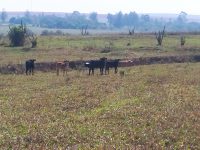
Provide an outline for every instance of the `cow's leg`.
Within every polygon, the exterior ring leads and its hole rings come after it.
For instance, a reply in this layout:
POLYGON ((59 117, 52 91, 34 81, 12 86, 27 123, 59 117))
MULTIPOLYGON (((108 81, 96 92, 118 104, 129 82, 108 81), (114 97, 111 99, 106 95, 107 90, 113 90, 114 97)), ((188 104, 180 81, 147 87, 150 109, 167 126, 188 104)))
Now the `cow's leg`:
POLYGON ((59 68, 57 66, 56 70, 57 72, 57 76, 59 76, 59 68))
POLYGON ((67 68, 65 66, 64 71, 65 75, 67 75, 67 68))
POLYGON ((115 69, 115 75, 118 71, 117 67, 116 66, 115 69))
POLYGON ((34 68, 32 68, 32 75, 34 75, 34 68))
POLYGON ((63 76, 66 75, 66 69, 64 67, 63 72, 63 76))
POLYGON ((102 68, 100 66, 100 75, 103 75, 102 68))
POLYGON ((102 67, 101 70, 101 75, 103 75, 104 71, 104 67, 102 67))
POLYGON ((67 75, 68 67, 66 65, 65 70, 65 75, 67 75))
POLYGON ((61 69, 64 77, 65 73, 65 67, 63 63, 61 67, 61 69))
POLYGON ((106 67, 105 70, 105 74, 109 74, 109 67, 106 67))
POLYGON ((94 75, 94 68, 92 68, 92 75, 94 75))
POLYGON ((59 68, 57 62, 56 64, 56 71, 57 77, 59 74, 59 68))
POLYGON ((28 75, 28 69, 26 67, 26 75, 28 75))
POLYGON ((90 76, 91 69, 90 67, 89 70, 89 74, 90 76))
POLYGON ((57 76, 59 76, 59 69, 57 69, 57 76))

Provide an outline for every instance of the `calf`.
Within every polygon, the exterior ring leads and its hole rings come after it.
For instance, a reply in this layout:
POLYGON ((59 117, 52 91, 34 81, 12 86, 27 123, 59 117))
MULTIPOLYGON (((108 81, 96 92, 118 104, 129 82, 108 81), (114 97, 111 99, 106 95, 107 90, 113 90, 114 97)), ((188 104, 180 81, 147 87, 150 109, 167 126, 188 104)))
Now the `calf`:
POLYGON ((36 59, 29 59, 31 60, 27 60, 25 63, 26 69, 26 75, 32 75, 30 74, 34 75, 34 67, 35 69, 34 61, 35 63, 36 59))
POLYGON ((107 71, 108 75, 109 73, 109 68, 114 68, 115 69, 115 73, 117 73, 118 69, 119 61, 119 59, 114 59, 116 60, 110 60, 106 61, 105 70, 105 75, 107 71))
POLYGON ((65 60, 66 61, 62 61, 56 62, 56 66, 57 76, 59 75, 59 70, 62 70, 63 71, 63 75, 67 74, 67 70, 69 67, 69 61, 65 60))
POLYGON ((88 67, 89 69, 89 76, 91 72, 92 70, 92 75, 94 75, 94 69, 96 68, 100 68, 100 74, 103 75, 103 72, 107 58, 100 58, 100 60, 92 60, 88 62, 85 63, 85 67, 88 67))

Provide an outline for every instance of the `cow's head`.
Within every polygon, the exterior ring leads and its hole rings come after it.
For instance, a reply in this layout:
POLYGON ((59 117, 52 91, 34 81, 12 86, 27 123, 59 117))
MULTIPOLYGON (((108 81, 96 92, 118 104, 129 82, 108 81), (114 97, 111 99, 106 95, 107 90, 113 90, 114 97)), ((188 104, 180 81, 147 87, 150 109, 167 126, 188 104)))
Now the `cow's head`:
POLYGON ((100 58, 101 61, 106 61, 108 59, 105 57, 100 58))
POLYGON ((34 62, 37 60, 35 59, 31 59, 28 61, 34 62))
POLYGON ((90 66, 90 62, 86 62, 85 65, 85 67, 89 67, 90 66))

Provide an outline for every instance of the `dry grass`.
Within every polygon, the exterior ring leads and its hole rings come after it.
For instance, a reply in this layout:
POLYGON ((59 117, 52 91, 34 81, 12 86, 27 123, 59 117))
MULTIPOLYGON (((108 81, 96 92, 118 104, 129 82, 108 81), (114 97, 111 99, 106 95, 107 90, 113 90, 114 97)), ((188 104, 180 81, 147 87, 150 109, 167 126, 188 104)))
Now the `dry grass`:
POLYGON ((187 64, 154 65, 133 67, 122 69, 125 73, 123 77, 118 74, 113 74, 100 76, 98 70, 94 76, 87 76, 87 72, 73 71, 69 72, 65 77, 61 76, 57 77, 55 73, 47 73, 37 72, 35 76, 15 75, 0 75, 0 118, 1 122, 0 127, 0 149, 47 149, 60 148, 65 149, 69 147, 77 149, 112 149, 116 148, 121 149, 145 149, 199 149, 200 145, 200 125, 200 80, 199 76, 200 72, 200 64, 187 64))

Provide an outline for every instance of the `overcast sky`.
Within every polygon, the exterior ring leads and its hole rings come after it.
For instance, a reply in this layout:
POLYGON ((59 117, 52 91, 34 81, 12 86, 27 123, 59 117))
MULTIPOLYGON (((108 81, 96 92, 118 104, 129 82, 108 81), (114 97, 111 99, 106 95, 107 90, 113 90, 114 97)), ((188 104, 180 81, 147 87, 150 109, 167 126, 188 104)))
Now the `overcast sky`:
POLYGON ((54 12, 72 12, 76 10, 82 13, 98 12, 99 13, 115 13, 121 11, 125 13, 128 12, 132 11, 136 11, 138 13, 173 13, 178 14, 182 11, 184 11, 189 14, 191 14, 200 15, 200 1, 198 0, 0 0, 0 9, 4 9, 3 8, 7 11, 24 11, 28 10, 31 11, 54 12))

